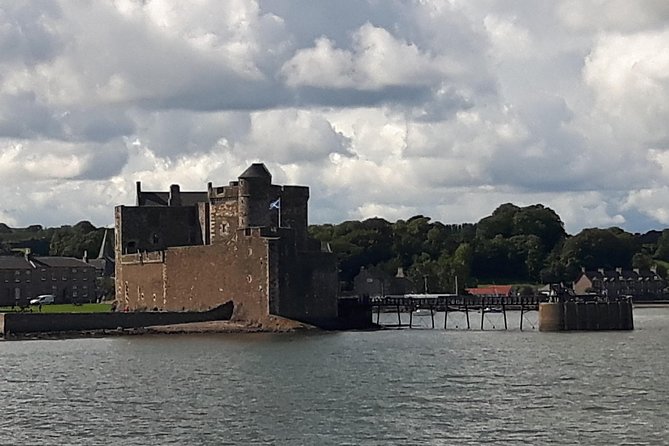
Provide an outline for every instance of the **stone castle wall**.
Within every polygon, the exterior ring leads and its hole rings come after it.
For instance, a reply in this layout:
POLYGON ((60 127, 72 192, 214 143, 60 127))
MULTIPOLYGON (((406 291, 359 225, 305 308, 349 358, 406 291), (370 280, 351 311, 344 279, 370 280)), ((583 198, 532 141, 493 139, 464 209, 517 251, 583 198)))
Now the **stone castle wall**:
POLYGON ((242 236, 239 241, 226 247, 219 245, 168 248, 158 260, 150 261, 141 255, 123 256, 120 274, 117 279, 119 297, 123 308, 134 310, 197 311, 206 311, 232 300, 235 306, 233 319, 255 322, 262 322, 269 313, 268 306, 268 259, 266 239, 259 237, 246 237, 242 236))
POLYGON ((196 310, 205 311, 232 299, 235 306, 233 319, 261 323, 273 314, 310 323, 335 319, 337 315, 337 271, 335 255, 309 250, 320 247, 308 238, 307 204, 310 190, 306 187, 272 185, 270 173, 261 165, 253 165, 236 181, 222 187, 208 186, 207 201, 189 205, 116 207, 117 253, 117 297, 121 305, 132 310, 153 309, 172 311, 196 310), (270 208, 269 203, 281 198, 280 210, 270 208), (138 252, 133 256, 126 253, 138 252))
POLYGON ((117 243, 116 250, 123 254, 141 251, 154 251, 176 246, 185 246, 202 244, 202 235, 197 207, 191 206, 143 206, 139 207, 117 206, 115 210, 115 219, 118 233, 116 239, 117 243))

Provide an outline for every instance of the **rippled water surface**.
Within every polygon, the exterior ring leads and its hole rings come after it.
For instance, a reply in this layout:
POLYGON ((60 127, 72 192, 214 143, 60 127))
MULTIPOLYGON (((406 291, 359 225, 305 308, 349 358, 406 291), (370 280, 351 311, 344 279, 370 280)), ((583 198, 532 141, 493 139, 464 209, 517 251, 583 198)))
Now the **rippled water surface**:
MULTIPOLYGON (((635 309, 636 330, 629 332, 545 333, 518 330, 517 316, 507 331, 492 331, 503 326, 500 315, 488 315, 485 331, 429 329, 331 333, 159 336, 145 336, 49 341, 0 341, 0 444, 5 445, 270 445, 512 444, 559 445, 669 445, 669 309, 635 309)), ((464 324, 455 317, 448 324, 464 324)))

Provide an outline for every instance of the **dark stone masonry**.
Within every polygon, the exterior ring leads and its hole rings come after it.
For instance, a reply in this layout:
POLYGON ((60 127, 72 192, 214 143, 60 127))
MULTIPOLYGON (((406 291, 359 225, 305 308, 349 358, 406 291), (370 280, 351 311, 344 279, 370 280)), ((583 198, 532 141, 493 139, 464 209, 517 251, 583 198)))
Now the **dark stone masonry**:
POLYGON ((331 253, 322 251, 319 242, 307 237, 309 187, 273 185, 270 173, 263 164, 255 163, 227 186, 215 187, 210 183, 206 192, 181 192, 179 185, 172 185, 168 192, 143 191, 138 181, 136 206, 116 206, 115 211, 116 294, 119 308, 128 311, 156 310, 163 311, 206 311, 229 301, 235 303, 232 319, 262 325, 279 316, 319 326, 336 326, 338 315, 337 290, 338 286, 336 257, 331 253))

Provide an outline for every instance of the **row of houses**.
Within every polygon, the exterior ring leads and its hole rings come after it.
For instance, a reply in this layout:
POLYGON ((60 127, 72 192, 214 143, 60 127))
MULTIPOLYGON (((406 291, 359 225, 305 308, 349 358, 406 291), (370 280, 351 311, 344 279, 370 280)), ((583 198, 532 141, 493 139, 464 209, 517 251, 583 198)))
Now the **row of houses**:
POLYGON ((639 300, 652 300, 662 298, 667 295, 667 283, 658 273, 654 267, 648 270, 642 270, 638 269, 626 270, 622 268, 618 268, 611 270, 599 269, 592 271, 582 270, 580 275, 573 285, 575 294, 581 294, 596 293, 601 295, 614 296, 630 296, 634 299, 639 300))
MULTIPOLYGON (((607 270, 602 268, 595 270, 582 269, 578 277, 571 285, 574 294, 579 295, 594 294, 606 296, 629 296, 638 301, 665 299, 669 294, 667 283, 657 272, 655 268, 647 270, 636 269, 628 270, 618 268, 607 270)), ((400 268, 394 277, 378 267, 362 268, 354 280, 354 291, 357 295, 376 296, 406 294, 424 291, 423 287, 416 285, 404 276, 403 270, 400 268)), ((488 296, 510 296, 518 292, 515 286, 509 285, 485 285, 474 288, 465 288, 466 292, 473 295, 488 296)))
POLYGON ((100 278, 113 276, 114 270, 114 258, 106 232, 97 258, 89 259, 86 253, 82 259, 72 257, 52 256, 34 256, 28 251, 20 255, 0 255, 0 306, 26 306, 31 299, 40 295, 49 294, 54 295, 56 303, 78 303, 93 302, 101 298, 101 291, 99 285, 100 278))

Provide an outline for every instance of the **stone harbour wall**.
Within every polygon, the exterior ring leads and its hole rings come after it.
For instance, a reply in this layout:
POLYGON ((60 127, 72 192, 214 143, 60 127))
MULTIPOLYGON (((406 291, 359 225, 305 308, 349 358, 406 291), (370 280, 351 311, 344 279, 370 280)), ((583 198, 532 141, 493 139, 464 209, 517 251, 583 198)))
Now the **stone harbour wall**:
POLYGON ((228 302, 212 310, 203 312, 126 312, 90 313, 0 313, 0 335, 5 336, 9 334, 66 332, 128 328, 138 328, 162 325, 168 325, 188 323, 227 320, 231 318, 233 310, 233 302, 228 302))

